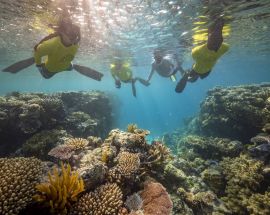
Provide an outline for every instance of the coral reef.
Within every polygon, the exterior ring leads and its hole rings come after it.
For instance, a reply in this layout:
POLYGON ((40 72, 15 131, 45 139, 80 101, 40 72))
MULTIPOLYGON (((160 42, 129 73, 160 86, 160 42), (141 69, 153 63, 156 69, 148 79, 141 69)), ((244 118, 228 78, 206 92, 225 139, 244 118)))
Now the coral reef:
POLYGON ((185 136, 179 140, 178 145, 179 143, 179 148, 180 154, 182 149, 187 150, 185 149, 191 150, 195 153, 195 157, 200 157, 203 159, 208 159, 221 160, 223 156, 224 157, 234 157, 240 154, 240 153, 243 149, 243 146, 241 142, 237 141, 233 141, 229 139, 221 138, 208 137, 204 137, 196 135, 187 135, 189 136, 185 136))
POLYGON ((202 104, 199 116, 195 119, 195 123, 189 132, 194 132, 198 134, 203 134, 209 136, 223 137, 248 142, 251 137, 253 137, 262 131, 262 129, 267 130, 270 119, 270 86, 266 84, 264 85, 252 85, 223 88, 216 88, 209 90, 208 95, 202 104))
POLYGON ((19 154, 27 157, 32 156, 38 157, 38 158, 43 160, 47 160, 49 159, 48 154, 49 151, 58 144, 62 144, 64 141, 64 139, 68 137, 68 135, 65 130, 60 130, 55 129, 51 130, 44 130, 40 132, 35 134, 24 143, 19 151, 16 152, 19 154))
MULTIPOLYGON (((52 95, 41 93, 12 93, 6 96, 0 98, 0 137, 1 141, 0 148, 0 155, 5 156, 19 148, 24 143, 28 140, 32 142, 31 138, 39 133, 44 131, 65 130, 68 135, 85 138, 92 135, 95 136, 105 137, 109 130, 112 123, 111 110, 111 105, 108 97, 103 93, 95 91, 89 92, 67 92, 52 94, 52 95)), ((34 152, 30 152, 30 156, 32 156, 34 152)), ((43 155, 47 154, 45 151, 43 155)), ((26 148, 33 147, 27 146, 26 148)))
POLYGON ((4 214, 13 215, 19 214, 21 210, 22 210, 32 201, 32 197, 35 192, 35 185, 39 183, 42 177, 43 171, 43 166, 41 161, 35 158, 26 158, 18 157, 16 158, 0 158, 0 214, 4 214))
POLYGON ((247 208, 249 213, 252 215, 263 215, 270 214, 270 204, 269 206, 270 198, 270 192, 265 192, 265 194, 253 194, 248 200, 248 204, 247 208))
POLYGON ((79 178, 78 173, 71 172, 71 168, 68 164, 66 169, 62 163, 62 168, 61 175, 55 167, 53 173, 54 174, 48 173, 49 181, 45 183, 37 184, 36 188, 39 193, 32 197, 38 202, 40 202, 49 207, 52 214, 67 214, 68 210, 71 206, 72 203, 76 202, 79 194, 84 191, 84 184, 83 180, 79 178))

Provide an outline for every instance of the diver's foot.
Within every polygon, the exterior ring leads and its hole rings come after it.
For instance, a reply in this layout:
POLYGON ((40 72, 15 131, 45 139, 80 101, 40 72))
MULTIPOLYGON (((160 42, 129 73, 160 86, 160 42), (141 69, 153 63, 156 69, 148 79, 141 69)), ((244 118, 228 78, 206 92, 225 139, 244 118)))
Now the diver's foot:
POLYGON ((187 78, 182 78, 177 84, 175 90, 175 92, 180 93, 183 91, 187 83, 187 78))

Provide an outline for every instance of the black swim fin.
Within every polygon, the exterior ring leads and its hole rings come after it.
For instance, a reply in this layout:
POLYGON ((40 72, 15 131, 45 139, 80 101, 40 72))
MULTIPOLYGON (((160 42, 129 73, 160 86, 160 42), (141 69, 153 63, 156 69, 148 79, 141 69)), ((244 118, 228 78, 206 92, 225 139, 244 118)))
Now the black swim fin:
POLYGON ((187 79, 188 78, 184 77, 177 83, 176 89, 175 87, 175 92, 180 93, 183 91, 187 83, 187 79))
POLYGON ((16 73, 34 64, 35 62, 34 58, 32 57, 27 59, 26 59, 15 63, 6 68, 5 68, 1 71, 5 72, 16 73))
POLYGON ((75 64, 74 63, 73 67, 75 70, 81 74, 82 74, 88 77, 98 81, 101 81, 101 79, 104 75, 101 73, 93 69, 83 66, 75 64))

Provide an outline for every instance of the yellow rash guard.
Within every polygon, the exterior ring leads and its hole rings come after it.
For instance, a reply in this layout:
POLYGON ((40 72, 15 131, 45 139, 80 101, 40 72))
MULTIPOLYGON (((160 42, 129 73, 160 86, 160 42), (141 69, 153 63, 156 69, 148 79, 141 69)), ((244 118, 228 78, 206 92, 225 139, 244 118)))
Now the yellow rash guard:
POLYGON ((72 45, 67 47, 62 44, 61 39, 59 36, 57 36, 45 41, 44 41, 40 44, 37 47, 34 54, 35 62, 39 66, 42 62, 42 57, 46 57, 45 64, 45 68, 50 72, 56 73, 59 72, 63 71, 69 68, 72 60, 74 59, 75 53, 76 55, 78 49, 78 45, 72 45))
POLYGON ((113 77, 118 77, 121 81, 125 82, 131 80, 132 78, 132 72, 128 64, 123 64, 120 70, 117 70, 115 65, 113 64, 111 64, 111 73, 113 77))
POLYGON ((204 74, 208 72, 213 68, 217 61, 222 55, 228 51, 229 47, 229 45, 225 43, 222 43, 221 47, 219 48, 217 52, 213 51, 208 49, 207 44, 203 44, 205 45, 198 46, 192 49, 192 56, 195 62, 195 63, 193 66, 193 70, 199 74, 204 74))

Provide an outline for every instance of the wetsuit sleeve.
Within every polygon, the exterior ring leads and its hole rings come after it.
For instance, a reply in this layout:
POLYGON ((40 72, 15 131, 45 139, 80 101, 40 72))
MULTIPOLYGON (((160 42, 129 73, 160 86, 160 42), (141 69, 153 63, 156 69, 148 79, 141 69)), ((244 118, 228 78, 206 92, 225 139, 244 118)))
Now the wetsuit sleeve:
POLYGON ((155 69, 154 70, 154 65, 152 63, 152 68, 148 78, 147 81, 150 81, 154 73, 155 69))
POLYGON ((51 42, 52 39, 45 41, 39 44, 36 48, 34 52, 35 63, 38 65, 39 65, 43 62, 41 62, 42 57, 48 55, 51 51, 53 47, 53 44, 51 42))

